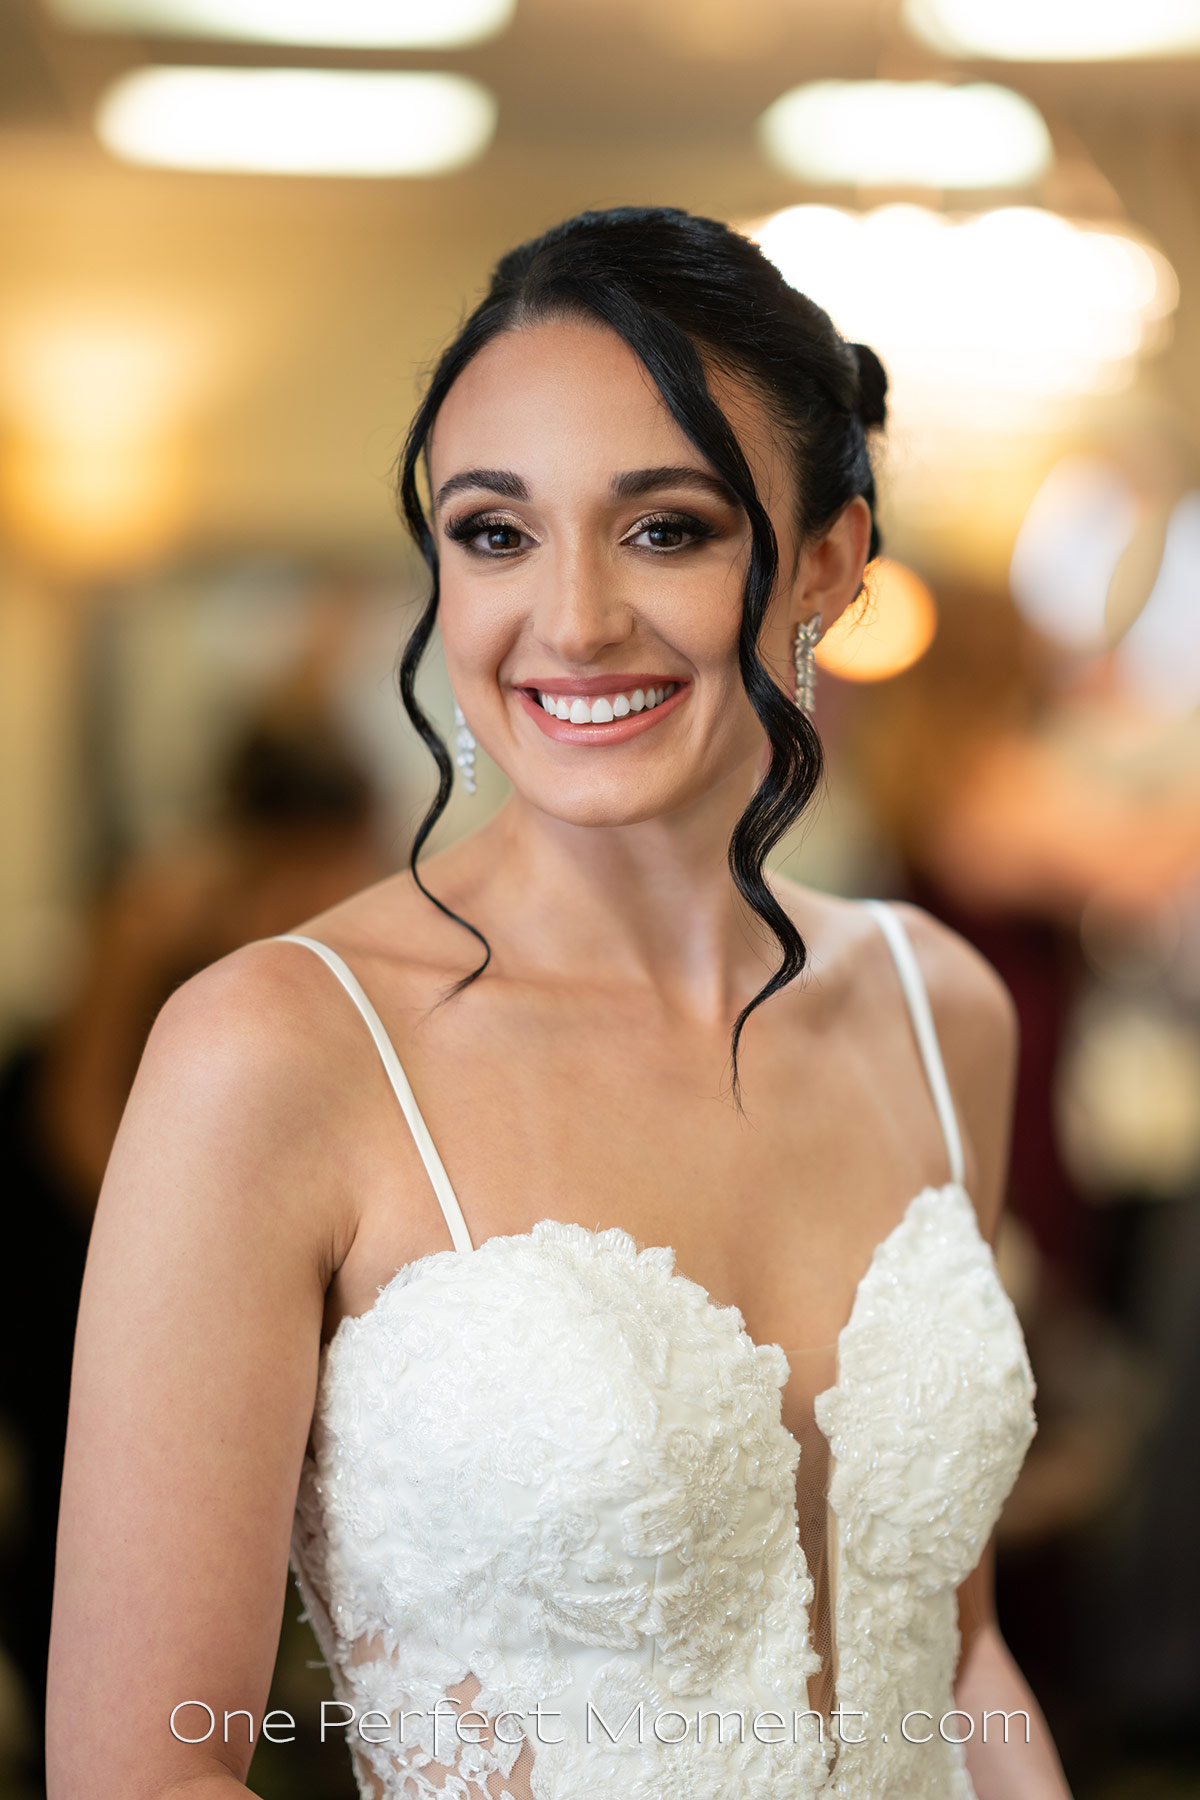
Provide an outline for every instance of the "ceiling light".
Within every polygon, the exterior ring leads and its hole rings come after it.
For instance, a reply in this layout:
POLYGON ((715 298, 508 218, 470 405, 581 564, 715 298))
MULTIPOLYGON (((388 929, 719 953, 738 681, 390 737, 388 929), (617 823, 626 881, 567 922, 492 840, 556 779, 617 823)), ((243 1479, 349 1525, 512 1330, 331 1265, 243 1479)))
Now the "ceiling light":
POLYGON ((847 681, 872 682, 894 677, 915 664, 931 644, 937 629, 937 606, 927 585, 905 565, 886 558, 877 558, 867 567, 866 580, 867 602, 865 608, 855 607, 842 614, 816 648, 815 659, 821 668, 847 681))
POLYGON ((954 85, 935 81, 827 81, 798 86, 771 105, 759 120, 760 141, 771 160, 788 173, 813 183, 972 189, 1022 185, 1041 177, 1053 160, 1051 139, 1040 113, 1026 98, 1004 87, 982 83, 954 85))
POLYGON ((1009 207, 958 217, 907 203, 861 213, 815 205, 792 206, 749 232, 792 284, 824 307, 847 338, 871 344, 886 364, 896 409, 967 429, 1041 420, 1048 402, 1122 388, 1133 378, 1139 355, 1157 344, 1179 295, 1171 264, 1152 246, 1116 230, 1076 224, 1041 208, 1009 207))
POLYGON ((959 0, 904 0, 902 14, 907 27, 930 47, 950 56, 980 56, 1012 61, 1107 60, 1200 51, 1200 13, 1195 0, 1087 0, 959 0))
POLYGON ((122 78, 107 91, 96 114, 96 130, 105 147, 128 161, 180 169, 339 176, 422 176, 454 170, 478 157, 492 137, 498 108, 490 92, 472 79, 448 73, 147 66, 122 78))
POLYGON ((499 34, 512 20, 516 0, 52 0, 52 10, 64 24, 85 30, 138 32, 144 34, 349 48, 442 48, 480 42, 499 34))

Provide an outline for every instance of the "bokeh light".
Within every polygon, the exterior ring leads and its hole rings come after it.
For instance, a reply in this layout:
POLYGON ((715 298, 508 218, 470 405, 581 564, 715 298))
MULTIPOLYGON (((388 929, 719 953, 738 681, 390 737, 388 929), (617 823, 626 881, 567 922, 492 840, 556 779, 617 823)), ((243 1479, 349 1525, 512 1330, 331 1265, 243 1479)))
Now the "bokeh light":
POLYGON ((34 563, 60 574, 92 575, 134 566, 169 544, 184 505, 182 426, 210 372, 203 334, 148 309, 94 308, 44 310, 9 322, 0 363, 0 404, 8 427, 0 467, 0 505, 10 540, 34 563))
POLYGON ((1014 600, 1027 620, 1052 641, 1079 651, 1100 650, 1106 638, 1106 604, 1110 583, 1138 522, 1137 500, 1123 473, 1099 457, 1076 456, 1063 459, 1048 472, 1027 512, 1013 550, 1009 579, 1014 600))
POLYGON ((54 13, 64 24, 88 30, 139 31, 149 34, 351 48, 441 48, 476 43, 495 36, 511 22, 516 0, 51 0, 54 13))
POLYGON ((1116 659, 1122 682, 1131 694, 1155 711, 1189 713, 1200 704, 1200 491, 1192 490, 1180 498, 1170 513, 1162 543, 1161 562, 1147 598, 1117 648, 1116 659))
POLYGON ((927 650, 937 631, 937 606, 929 587, 907 566, 890 558, 876 558, 867 568, 865 602, 851 607, 828 631, 817 646, 814 659, 824 671, 851 682, 878 682, 895 676, 914 665, 927 650))
POLYGON ((796 87, 772 104, 759 120, 759 136, 769 157, 786 172, 808 182, 959 189, 1015 186, 1032 182, 1045 172, 1054 158, 1050 135, 1037 109, 1023 96, 995 84, 968 83, 825 80, 796 87))
POLYGON ((1075 0, 941 0, 904 0, 902 16, 914 34, 933 49, 950 56, 985 56, 1003 60, 1058 61, 1122 59, 1143 56, 1163 56, 1200 49, 1200 10, 1189 0, 1075 0))
POLYGON ((1126 232, 1074 222, 1038 207, 1004 207, 958 217, 913 204, 892 204, 861 213, 812 204, 790 207, 748 230, 789 281, 825 307, 846 337, 872 344, 887 365, 896 399, 913 413, 949 419, 959 428, 991 429, 998 421, 1045 420, 1048 408, 1079 395, 1118 391, 1132 380, 1141 354, 1161 341, 1161 329, 1178 302, 1178 285, 1171 265, 1158 249, 1126 232))
POLYGON ((497 107, 487 88, 464 76, 443 72, 145 66, 121 78, 105 93, 96 115, 96 130, 104 146, 122 159, 179 169, 343 176, 426 176, 459 168, 482 154, 495 128, 497 107))

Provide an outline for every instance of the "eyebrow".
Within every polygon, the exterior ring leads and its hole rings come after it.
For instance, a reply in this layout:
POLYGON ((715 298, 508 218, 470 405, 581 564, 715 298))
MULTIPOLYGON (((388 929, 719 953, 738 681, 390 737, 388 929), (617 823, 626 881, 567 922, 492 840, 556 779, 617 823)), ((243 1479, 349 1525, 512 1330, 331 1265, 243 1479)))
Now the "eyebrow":
POLYGON ((647 468, 627 471, 614 478, 610 488, 615 499, 637 498, 662 487, 689 488, 706 494, 732 507, 741 505, 728 483, 718 476, 693 465, 678 465, 647 468))
MULTIPOLYGON (((638 498, 655 490, 666 487, 687 488, 704 493, 731 507, 737 507, 740 503, 728 484, 719 477, 693 465, 669 465, 624 471, 611 481, 611 492, 614 499, 638 498)), ((515 472, 499 469, 476 468, 463 471, 451 477, 438 489, 434 504, 437 509, 455 493, 472 490, 483 490, 514 500, 529 500, 527 483, 515 472)))
POLYGON ((439 489, 435 498, 435 508, 441 506, 445 500, 457 492, 482 489, 515 500, 529 500, 528 485, 514 472, 498 469, 475 468, 463 471, 449 478, 439 489))

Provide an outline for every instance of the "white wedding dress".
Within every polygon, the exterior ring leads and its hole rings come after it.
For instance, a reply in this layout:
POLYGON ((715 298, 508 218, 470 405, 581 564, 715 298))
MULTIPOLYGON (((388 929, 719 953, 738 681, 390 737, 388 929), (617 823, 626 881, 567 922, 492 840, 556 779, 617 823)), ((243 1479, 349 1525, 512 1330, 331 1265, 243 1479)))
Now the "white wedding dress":
POLYGON ((964 1188, 960 1134, 918 965, 896 913, 871 902, 895 959, 947 1146, 949 1181, 918 1193, 874 1254, 838 1343, 813 1364, 830 1378, 819 1392, 806 1359, 749 1337, 739 1312, 675 1269, 672 1249, 555 1219, 475 1245, 384 1026, 351 971, 327 945, 289 933, 323 958, 352 996, 375 1040, 440 1202, 453 1244, 400 1268, 365 1315, 345 1318, 322 1353, 317 1405, 297 1501, 291 1565, 338 1694, 360 1791, 374 1800, 596 1800, 972 1800, 959 1713, 946 1726, 960 1641, 955 1590, 977 1564, 1034 1432, 1033 1385, 1020 1328, 964 1188), (782 1422, 783 1388, 798 1381, 813 1421, 798 1437, 782 1422))

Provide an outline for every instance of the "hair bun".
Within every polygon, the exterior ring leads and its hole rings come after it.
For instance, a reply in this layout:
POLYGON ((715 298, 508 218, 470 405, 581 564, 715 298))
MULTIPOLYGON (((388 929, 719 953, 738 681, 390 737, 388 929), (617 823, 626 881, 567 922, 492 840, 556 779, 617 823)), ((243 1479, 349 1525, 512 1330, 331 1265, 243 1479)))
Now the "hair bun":
POLYGON ((882 363, 874 351, 865 344, 855 343, 850 346, 857 361, 859 380, 858 414, 866 427, 882 426, 886 421, 888 378, 882 363))

